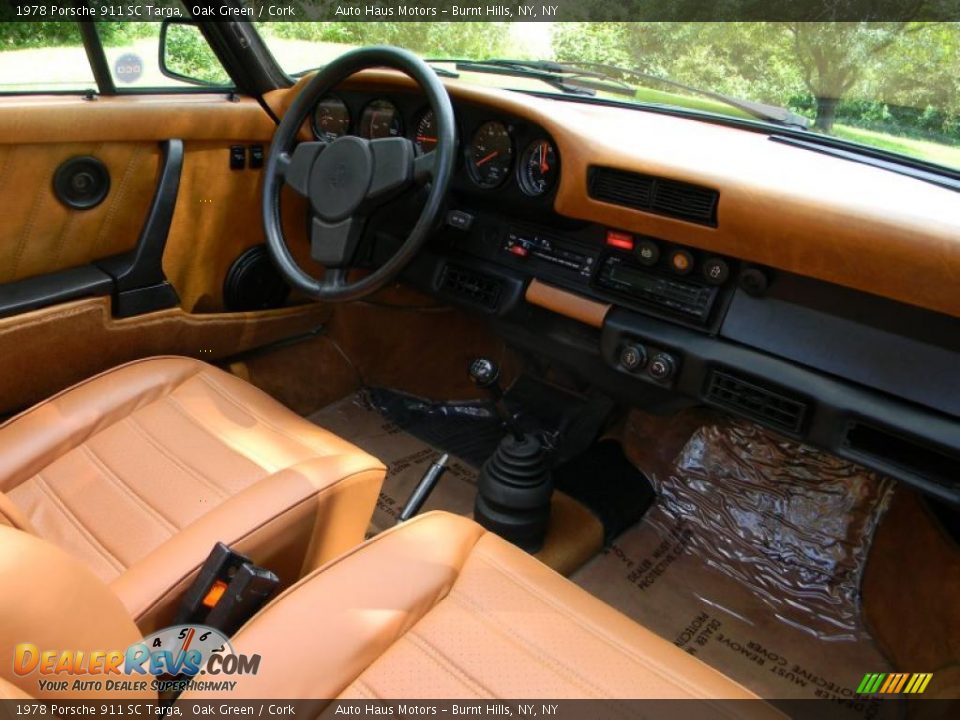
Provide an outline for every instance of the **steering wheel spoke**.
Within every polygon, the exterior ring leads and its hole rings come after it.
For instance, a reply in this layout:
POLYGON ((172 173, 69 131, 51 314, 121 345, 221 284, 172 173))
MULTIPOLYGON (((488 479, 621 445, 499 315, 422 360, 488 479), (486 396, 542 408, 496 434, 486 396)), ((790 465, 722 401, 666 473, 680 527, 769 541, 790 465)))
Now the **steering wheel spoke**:
POLYGON ((307 196, 310 172, 317 157, 326 147, 327 143, 320 141, 298 143, 292 154, 283 153, 278 159, 278 174, 282 176, 287 185, 300 195, 307 196))
POLYGON ((333 290, 343 287, 347 284, 347 277, 348 269, 344 267, 331 267, 325 269, 321 283, 325 286, 333 290))
POLYGON ((365 222, 365 217, 354 215, 337 222, 328 222, 314 215, 311 220, 311 257, 329 270, 347 267, 352 263, 360 240, 365 222))
POLYGON ((409 185, 413 177, 414 157, 415 153, 413 143, 405 137, 391 137, 371 140, 369 146, 373 159, 372 177, 366 196, 368 200, 379 201, 387 197, 409 185))
POLYGON ((413 175, 413 179, 416 184, 421 185, 432 180, 436 172, 437 152, 433 150, 416 158, 414 162, 413 175))

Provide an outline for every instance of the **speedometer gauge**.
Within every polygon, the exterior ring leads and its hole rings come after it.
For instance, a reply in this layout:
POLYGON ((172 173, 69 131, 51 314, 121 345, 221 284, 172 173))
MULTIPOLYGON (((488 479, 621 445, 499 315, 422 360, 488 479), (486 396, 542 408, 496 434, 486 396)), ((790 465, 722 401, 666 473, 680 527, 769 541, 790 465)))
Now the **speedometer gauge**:
POLYGON ((323 98, 316 105, 313 116, 313 128, 316 137, 327 142, 331 142, 349 131, 350 121, 350 113, 344 102, 335 96, 330 95, 323 98))
POLYGON ((558 158, 556 149, 550 141, 545 139, 540 139, 535 141, 526 148, 520 157, 518 168, 518 178, 521 189, 527 194, 533 196, 544 195, 552 189, 556 181, 558 172, 558 158))
POLYGON ((401 136, 403 132, 402 119, 399 111, 393 103, 384 99, 379 99, 371 102, 364 108, 360 120, 359 132, 362 137, 368 139, 375 139, 401 136))
POLYGON ((428 109, 421 116, 416 125, 414 139, 414 144, 419 154, 425 154, 434 150, 438 143, 438 133, 436 121, 433 111, 428 109))
POLYGON ((512 167, 513 145, 508 129, 501 121, 491 121, 484 124, 476 131, 467 150, 467 170, 474 183, 483 188, 495 188, 504 182, 508 176, 512 167))

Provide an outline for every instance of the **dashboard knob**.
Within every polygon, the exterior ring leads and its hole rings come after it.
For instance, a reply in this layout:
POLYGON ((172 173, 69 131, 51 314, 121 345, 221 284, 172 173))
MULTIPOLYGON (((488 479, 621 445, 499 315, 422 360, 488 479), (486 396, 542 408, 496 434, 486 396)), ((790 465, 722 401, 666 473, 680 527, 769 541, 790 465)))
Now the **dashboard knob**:
POLYGON ((730 270, 728 263, 724 259, 716 257, 711 257, 704 262, 701 271, 705 280, 709 283, 715 285, 722 285, 729 278, 730 270))
POLYGON ((755 267, 751 267, 743 270, 739 278, 739 285, 747 294, 757 297, 762 296, 766 293, 769 283, 769 279, 764 271, 755 267))
POLYGON ((630 372, 635 372, 641 369, 646 365, 647 359, 647 354, 643 345, 637 344, 627 344, 620 350, 619 363, 624 369, 630 372))
POLYGON ((649 375, 654 379, 661 382, 668 380, 672 377, 676 369, 675 362, 672 356, 663 352, 655 354, 649 365, 648 370, 649 375))
POLYGON ((660 249, 657 243, 653 240, 644 238, 638 241, 635 248, 635 253, 638 259, 643 265, 650 266, 655 265, 658 261, 660 257, 660 249))
POLYGON ((683 250, 675 250, 670 254, 669 263, 673 271, 679 275, 685 275, 689 273, 693 270, 694 262, 694 257, 689 251, 683 250))

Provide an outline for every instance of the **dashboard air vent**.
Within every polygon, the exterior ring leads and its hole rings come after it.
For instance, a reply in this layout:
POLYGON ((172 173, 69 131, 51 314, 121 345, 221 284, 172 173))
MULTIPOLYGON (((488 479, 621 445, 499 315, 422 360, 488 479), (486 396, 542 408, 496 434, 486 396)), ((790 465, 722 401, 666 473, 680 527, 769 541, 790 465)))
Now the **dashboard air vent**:
POLYGON ((588 192, 593 199, 677 218, 705 225, 715 226, 719 193, 714 190, 673 180, 602 167, 591 167, 588 178, 588 192))
POLYGON ((725 371, 714 369, 708 376, 705 393, 705 400, 709 403, 785 432, 796 435, 801 432, 808 409, 807 403, 802 400, 789 396, 782 391, 760 383, 755 380, 748 380, 725 371))
POLYGON ((495 278, 480 272, 455 265, 448 264, 444 267, 439 284, 439 289, 451 297, 485 309, 494 312, 498 309, 502 287, 501 282, 495 278))

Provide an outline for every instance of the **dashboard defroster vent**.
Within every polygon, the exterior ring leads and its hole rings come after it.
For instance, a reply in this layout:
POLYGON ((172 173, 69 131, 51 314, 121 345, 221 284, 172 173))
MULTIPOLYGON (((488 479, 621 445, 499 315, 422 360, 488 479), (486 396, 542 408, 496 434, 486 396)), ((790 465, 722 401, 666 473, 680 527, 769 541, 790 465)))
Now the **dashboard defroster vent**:
POLYGON ((715 226, 719 193, 711 189, 673 180, 604 167, 591 167, 588 176, 588 190, 590 197, 613 204, 677 218, 704 225, 715 226))
POLYGON ((439 282, 439 290, 451 297, 485 309, 494 312, 498 309, 502 290, 502 284, 498 279, 477 271, 453 264, 446 264, 443 269, 439 282))
POLYGON ((725 371, 714 369, 709 374, 705 390, 705 400, 712 405, 722 408, 790 434, 797 435, 803 428, 808 409, 807 403, 768 385, 762 385, 756 381, 737 376, 725 371))

